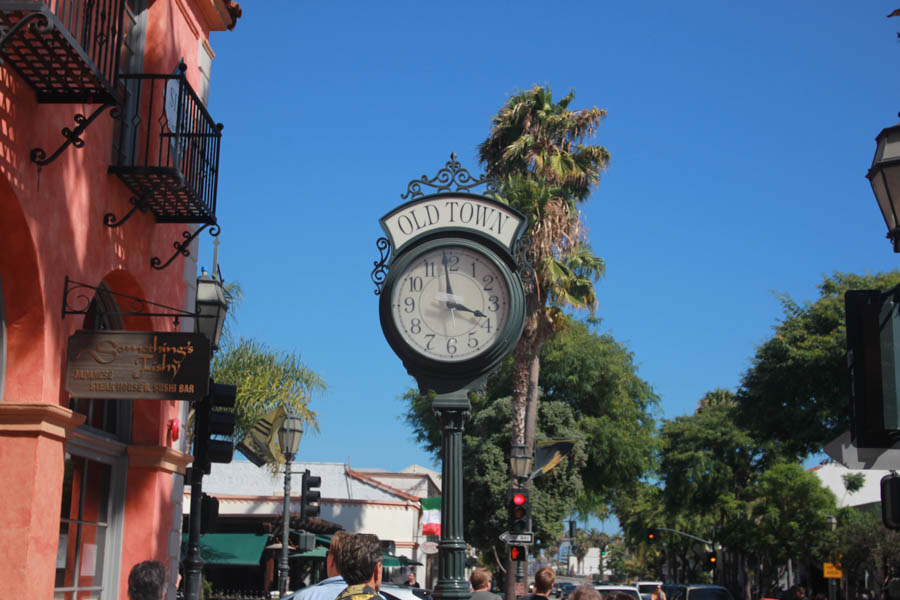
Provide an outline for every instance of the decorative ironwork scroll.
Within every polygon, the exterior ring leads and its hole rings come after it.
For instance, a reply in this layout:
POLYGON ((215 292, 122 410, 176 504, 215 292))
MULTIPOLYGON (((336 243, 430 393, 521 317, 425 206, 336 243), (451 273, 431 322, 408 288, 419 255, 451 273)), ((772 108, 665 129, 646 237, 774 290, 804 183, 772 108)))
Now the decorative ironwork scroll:
MULTIPOLYGON (((178 255, 180 254, 186 257, 190 256, 190 252, 189 247, 192 241, 205 229, 210 225, 204 224, 194 232, 186 231, 182 232, 185 241, 181 242, 176 240, 173 245, 176 251, 164 264, 159 257, 151 257, 151 268, 158 270, 162 270, 169 266, 178 255)), ((220 231, 218 224, 213 224, 209 231, 211 236, 216 237, 219 235, 220 231)))
POLYGON ((129 199, 133 206, 121 219, 117 220, 114 213, 105 213, 103 221, 105 225, 111 228, 119 227, 124 223, 138 210, 145 213, 150 209, 149 203, 145 199, 134 196, 129 199))
POLYGON ((376 242, 377 247, 380 252, 380 259, 375 261, 371 276, 372 280, 376 287, 374 291, 375 295, 380 295, 382 287, 388 271, 387 266, 391 252, 391 245, 389 240, 384 237, 380 237, 376 242))
POLYGON ((469 191, 484 184, 485 188, 483 195, 491 197, 496 196, 496 184, 494 180, 485 176, 474 178, 469 171, 461 166, 456 153, 450 154, 450 160, 446 163, 444 168, 440 169, 434 177, 429 179, 427 175, 423 175, 420 179, 410 181, 407 192, 401 195, 401 199, 413 199, 426 195, 421 186, 432 188, 428 193, 436 193, 452 191, 458 192, 469 191))
POLYGON ((526 295, 533 293, 537 290, 537 273, 533 264, 533 253, 531 250, 531 236, 524 232, 518 239, 515 247, 514 256, 526 295))
MULTIPOLYGON (((117 313, 122 316, 167 317, 172 318, 175 327, 179 326, 181 317, 197 317, 199 313, 195 313, 110 290, 104 288, 104 292, 113 295, 118 299, 117 305, 126 309, 117 313)), ((67 315, 88 315, 91 303, 99 288, 88 284, 75 281, 66 276, 65 279, 62 312, 62 319, 67 315)))
POLYGON ((103 104, 87 117, 79 112, 73 117, 77 125, 73 130, 65 126, 61 131, 62 135, 67 140, 54 152, 48 158, 44 148, 35 148, 31 150, 30 157, 31 161, 42 167, 52 162, 61 155, 64 150, 71 144, 76 148, 81 148, 86 144, 80 136, 89 125, 105 110, 116 105, 113 104, 103 104))

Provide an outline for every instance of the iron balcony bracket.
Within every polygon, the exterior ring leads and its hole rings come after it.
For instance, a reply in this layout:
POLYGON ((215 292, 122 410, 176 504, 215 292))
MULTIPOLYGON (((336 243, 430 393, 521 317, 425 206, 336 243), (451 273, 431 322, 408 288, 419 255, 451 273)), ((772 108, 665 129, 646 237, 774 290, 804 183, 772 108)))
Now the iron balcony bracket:
MULTIPOLYGON (((73 130, 65 126, 61 132, 66 141, 51 155, 48 158, 43 148, 33 148, 30 155, 31 160, 40 167, 46 166, 60 156, 63 151, 70 145, 79 148, 83 147, 85 143, 80 136, 84 131, 103 111, 116 105, 112 103, 105 103, 96 109, 90 116, 86 117, 80 113, 76 114, 74 118, 77 125, 73 130)), ((114 118, 118 115, 111 113, 114 118)))
POLYGON ((385 236, 377 239, 376 243, 377 247, 380 252, 380 259, 373 262, 374 267, 371 273, 371 278, 376 287, 374 291, 375 295, 380 295, 388 270, 387 266, 391 252, 391 245, 389 240, 385 236))
POLYGON ((145 214, 150 208, 149 203, 143 198, 134 196, 129 199, 133 206, 121 219, 117 220, 114 213, 105 213, 103 220, 105 226, 112 228, 118 227, 125 223, 138 209, 145 214))
MULTIPOLYGON (((181 318, 186 317, 199 318, 199 314, 157 303, 144 299, 113 291, 108 289, 102 291, 126 302, 125 307, 131 310, 114 313, 123 316, 164 317, 172 318, 175 327, 179 326, 181 318), (151 309, 163 309, 163 312, 151 309)), ((66 275, 65 280, 62 311, 62 318, 65 319, 66 315, 88 315, 92 299, 100 289, 98 287, 72 280, 66 275), (90 295, 84 292, 90 290, 90 295)))
MULTIPOLYGON (((176 251, 164 264, 159 257, 151 257, 151 268, 158 270, 162 270, 169 266, 178 255, 180 254, 186 257, 190 256, 190 252, 189 248, 190 244, 203 230, 207 228, 211 224, 207 223, 192 233, 189 231, 185 231, 181 234, 185 238, 183 242, 176 241, 172 244, 176 251)), ((209 234, 214 237, 218 236, 220 232, 220 228, 217 224, 213 224, 209 234)))
POLYGON ((33 12, 24 16, 14 25, 7 30, 0 38, 0 66, 4 62, 2 57, 3 49, 7 42, 14 38, 18 31, 28 25, 33 34, 42 35, 47 33, 54 29, 54 25, 43 12, 33 12))

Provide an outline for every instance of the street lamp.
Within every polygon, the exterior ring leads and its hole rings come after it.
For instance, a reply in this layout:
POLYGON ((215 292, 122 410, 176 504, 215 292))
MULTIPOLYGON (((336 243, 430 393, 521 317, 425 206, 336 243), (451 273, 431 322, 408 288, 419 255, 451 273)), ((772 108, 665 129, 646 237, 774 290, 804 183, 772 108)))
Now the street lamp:
POLYGON ((196 331, 203 334, 210 340, 212 350, 216 350, 218 347, 228 307, 226 299, 224 285, 215 276, 210 276, 206 270, 202 268, 201 275, 197 278, 196 291, 196 331))
POLYGON ((299 417, 288 414, 278 432, 278 441, 280 449, 285 458, 284 477, 283 523, 281 557, 279 563, 279 592, 282 596, 287 593, 289 564, 288 558, 289 542, 290 499, 291 481, 291 464, 297 451, 302 434, 302 421, 299 417))
MULTIPOLYGON (((221 281, 209 275, 204 268, 196 283, 195 314, 195 331, 209 338, 211 351, 217 350, 228 307, 224 287, 221 281)), ((185 561, 185 595, 188 600, 199 600, 201 594, 203 561, 201 556, 199 542, 201 532, 202 488, 203 469, 198 467, 196 459, 190 471, 191 496, 188 546, 185 561)), ((197 432, 194 431, 194 441, 196 445, 197 432)))
MULTIPOLYGON (((835 531, 838 523, 837 519, 834 514, 827 515, 826 521, 828 525, 830 531, 835 531)), ((829 600, 836 600, 835 580, 833 577, 829 579, 829 600)))
POLYGON ((515 444, 511 445, 510 464, 511 474, 519 480, 527 479, 531 475, 531 470, 533 457, 528 451, 527 445, 519 444, 515 444))
POLYGON ((867 174, 880 209, 888 229, 887 237, 892 240, 895 252, 900 252, 900 221, 897 216, 900 211, 900 124, 882 130, 876 138, 877 145, 872 165, 867 174))

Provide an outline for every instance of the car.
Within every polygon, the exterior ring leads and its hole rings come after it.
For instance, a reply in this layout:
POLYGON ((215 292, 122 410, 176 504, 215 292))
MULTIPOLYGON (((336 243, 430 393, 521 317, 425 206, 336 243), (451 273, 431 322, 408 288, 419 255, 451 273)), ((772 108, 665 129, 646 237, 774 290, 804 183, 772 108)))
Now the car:
POLYGON ((611 600, 616 594, 623 594, 629 596, 633 600, 641 600, 641 597, 637 587, 631 585, 608 583, 604 582, 599 584, 594 584, 594 588, 601 594, 602 600, 611 600))
POLYGON ((663 585, 663 582, 659 581, 639 581, 634 583, 635 587, 637 587, 641 597, 641 600, 651 600, 652 595, 656 588, 663 585))
POLYGON ((666 600, 734 600, 730 591, 723 586, 707 584, 663 584, 663 590, 666 595, 666 600))

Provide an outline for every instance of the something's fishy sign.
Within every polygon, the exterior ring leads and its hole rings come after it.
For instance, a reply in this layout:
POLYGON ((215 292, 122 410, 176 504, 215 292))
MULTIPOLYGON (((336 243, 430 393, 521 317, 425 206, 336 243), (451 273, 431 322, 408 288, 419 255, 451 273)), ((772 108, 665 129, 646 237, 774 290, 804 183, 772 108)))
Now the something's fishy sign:
POLYGON ((66 389, 75 398, 186 400, 200 399, 207 394, 209 381, 210 345, 208 338, 200 333, 115 331, 96 331, 80 330, 70 337, 68 343, 66 389))

